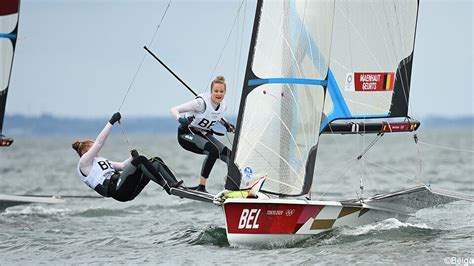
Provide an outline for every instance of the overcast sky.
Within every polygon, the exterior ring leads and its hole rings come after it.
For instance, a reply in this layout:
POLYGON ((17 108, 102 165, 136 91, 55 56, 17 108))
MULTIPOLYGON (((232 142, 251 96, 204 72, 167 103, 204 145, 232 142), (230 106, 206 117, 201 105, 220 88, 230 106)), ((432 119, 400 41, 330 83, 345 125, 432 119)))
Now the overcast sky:
MULTIPOLYGON (((143 46, 149 44, 168 1, 108 0, 71 1, 49 0, 22 0, 19 36, 7 106, 7 114, 19 114, 32 115, 51 114, 64 117, 107 117, 118 109, 144 55, 143 46)), ((428 115, 443 115, 448 116, 473 115, 473 1, 425 1, 421 0, 416 40, 412 81, 411 114, 416 118, 422 118, 428 115)), ((209 79, 234 20, 240 1, 178 1, 174 0, 162 25, 158 31, 151 48, 192 87, 199 92, 206 90, 209 79)), ((124 116, 167 116, 171 107, 191 99, 192 95, 153 59, 147 55, 121 111, 124 116)), ((255 1, 247 1, 243 7, 238 25, 239 36, 243 36, 243 42, 233 33, 216 73, 225 75, 228 83, 228 101, 232 104, 231 112, 236 112, 246 63, 249 41, 255 6, 255 1), (239 50, 242 55, 239 62, 239 50)))

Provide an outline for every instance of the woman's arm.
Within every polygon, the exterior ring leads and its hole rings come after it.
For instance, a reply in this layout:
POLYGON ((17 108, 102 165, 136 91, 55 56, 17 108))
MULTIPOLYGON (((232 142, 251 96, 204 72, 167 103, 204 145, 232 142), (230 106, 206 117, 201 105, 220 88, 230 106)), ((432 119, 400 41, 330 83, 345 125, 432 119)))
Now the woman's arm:
POLYGON ((173 117, 177 120, 180 118, 180 114, 183 113, 192 111, 197 112, 203 112, 205 109, 205 104, 203 99, 199 97, 195 99, 186 103, 176 106, 170 109, 170 112, 173 117))
POLYGON ((112 127, 112 126, 113 125, 108 122, 106 125, 97 137, 91 148, 85 153, 82 156, 80 160, 80 168, 83 174, 88 175, 90 171, 91 165, 94 158, 96 157, 103 146, 109 134, 112 127))
POLYGON ((105 141, 109 135, 111 128, 112 130, 112 125, 108 121, 104 128, 99 134, 92 145, 92 146, 87 152, 82 155, 81 160, 81 168, 83 164, 87 165, 91 164, 93 159, 97 156, 104 145, 105 141))
POLYGON ((82 155, 80 161, 79 165, 81 172, 87 176, 90 172, 92 166, 92 162, 95 157, 97 157, 99 152, 103 146, 110 132, 112 127, 115 122, 120 121, 121 117, 120 113, 114 113, 110 120, 99 134, 90 149, 82 155))
POLYGON ((125 169, 130 163, 132 159, 132 157, 129 157, 129 158, 125 160, 122 162, 115 162, 109 161, 112 167, 116 170, 121 171, 125 169))

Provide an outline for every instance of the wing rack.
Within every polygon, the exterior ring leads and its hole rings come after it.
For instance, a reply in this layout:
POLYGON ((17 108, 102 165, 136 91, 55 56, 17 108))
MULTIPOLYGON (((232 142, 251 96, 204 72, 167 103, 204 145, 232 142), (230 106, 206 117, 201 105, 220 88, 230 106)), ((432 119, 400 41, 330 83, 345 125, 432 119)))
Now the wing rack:
POLYGON ((385 120, 370 121, 370 119, 366 119, 361 122, 361 119, 347 120, 337 120, 330 123, 323 129, 322 134, 353 134, 376 133, 406 132, 416 131, 420 127, 420 122, 411 118, 400 121, 393 121, 393 122, 385 120))

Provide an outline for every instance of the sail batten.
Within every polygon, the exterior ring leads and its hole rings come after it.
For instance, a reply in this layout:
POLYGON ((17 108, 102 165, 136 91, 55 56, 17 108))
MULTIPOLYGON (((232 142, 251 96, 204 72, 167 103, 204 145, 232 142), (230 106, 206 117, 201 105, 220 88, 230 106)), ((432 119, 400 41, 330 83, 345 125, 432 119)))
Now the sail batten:
POLYGON ((265 84, 296 84, 315 85, 326 86, 327 81, 325 80, 313 79, 291 78, 267 78, 265 79, 253 79, 248 81, 248 86, 253 86, 265 84))
POLYGON ((16 34, 8 34, 0 33, 0 38, 16 39, 17 35, 16 37, 16 34))

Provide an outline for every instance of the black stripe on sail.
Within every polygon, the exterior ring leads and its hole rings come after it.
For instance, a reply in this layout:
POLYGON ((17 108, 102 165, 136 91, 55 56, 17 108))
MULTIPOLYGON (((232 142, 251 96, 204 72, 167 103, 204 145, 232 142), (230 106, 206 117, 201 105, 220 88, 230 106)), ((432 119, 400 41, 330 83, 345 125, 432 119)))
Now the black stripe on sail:
POLYGON ((419 11, 419 5, 420 1, 418 0, 417 3, 417 12, 416 16, 414 36, 413 41, 413 49, 411 54, 400 62, 395 76, 394 93, 393 91, 391 106, 389 113, 391 117, 404 117, 408 116, 409 98, 410 88, 411 82, 412 66, 414 51, 416 36, 417 26, 419 11))
POLYGON ((310 192, 313 180, 313 177, 315 166, 316 157, 317 153, 318 145, 316 145, 311 148, 306 162, 304 183, 301 195, 307 194, 310 192))
POLYGON ((408 110, 410 87, 411 82, 412 62, 412 53, 410 56, 402 60, 397 70, 396 75, 390 110, 389 113, 391 117, 406 117, 408 114, 408 110))
POLYGON ((248 83, 249 80, 258 79, 252 70, 253 61, 255 52, 255 48, 260 22, 261 15, 263 4, 263 0, 259 0, 257 3, 252 33, 248 59, 247 61, 246 72, 243 85, 240 103, 238 116, 236 124, 236 129, 231 153, 228 165, 228 173, 225 186, 225 189, 232 190, 236 191, 240 189, 241 177, 241 173, 237 166, 236 166, 234 162, 238 144, 241 126, 241 123, 245 109, 245 104, 247 95, 257 86, 249 86, 248 83))
POLYGON ((3 126, 4 116, 5 112, 6 98, 7 97, 8 87, 5 90, 1 91, 0 92, 0 136, 4 134, 2 134, 3 126))

